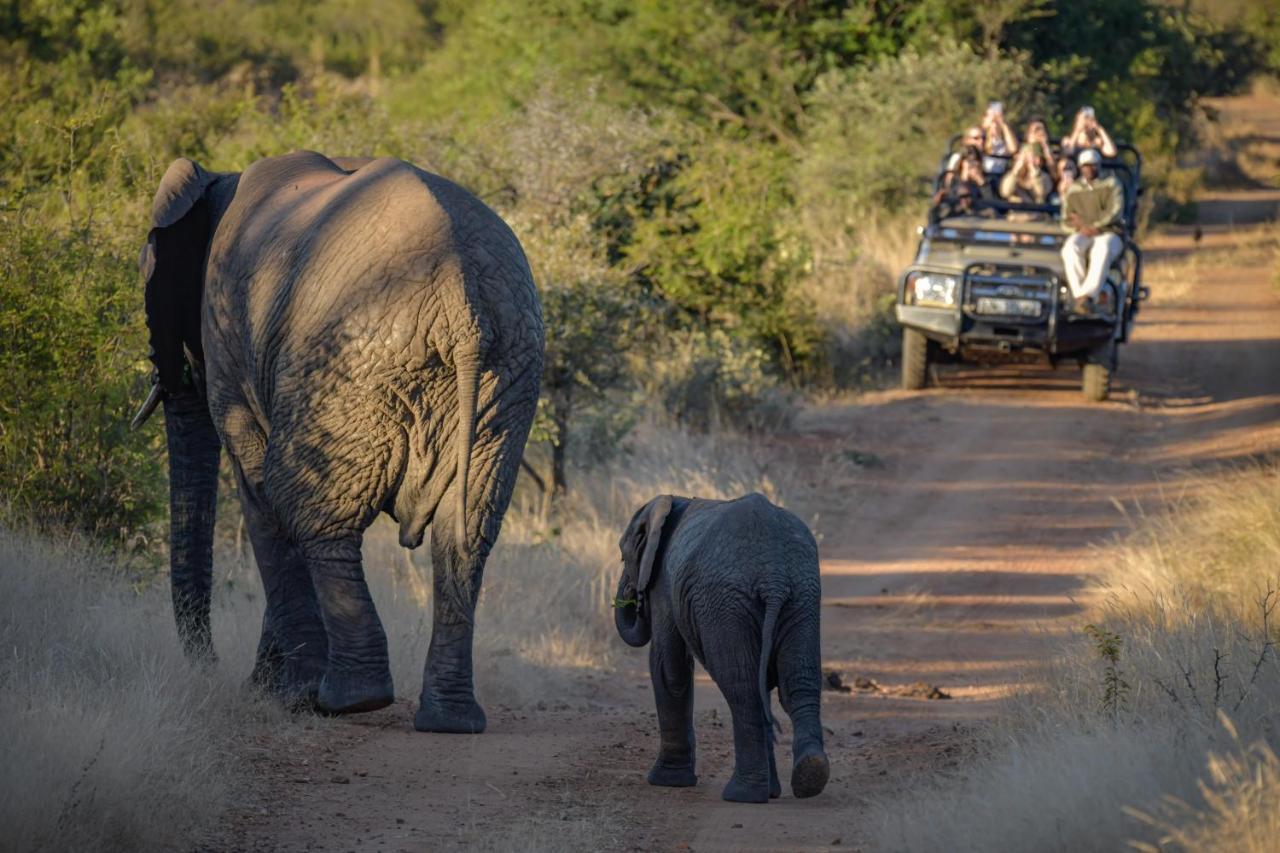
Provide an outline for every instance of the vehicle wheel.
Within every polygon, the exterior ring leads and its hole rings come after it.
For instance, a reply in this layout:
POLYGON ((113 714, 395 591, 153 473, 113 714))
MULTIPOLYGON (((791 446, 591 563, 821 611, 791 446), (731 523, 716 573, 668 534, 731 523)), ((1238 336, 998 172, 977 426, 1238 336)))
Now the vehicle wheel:
POLYGON ((925 336, 916 330, 904 327, 902 338, 902 387, 906 390, 918 390, 924 388, 927 381, 929 342, 925 336))
POLYGON ((1083 365, 1082 388, 1085 398, 1092 402, 1100 402, 1106 400, 1109 394, 1111 381, 1111 372, 1106 364, 1087 363, 1083 365))

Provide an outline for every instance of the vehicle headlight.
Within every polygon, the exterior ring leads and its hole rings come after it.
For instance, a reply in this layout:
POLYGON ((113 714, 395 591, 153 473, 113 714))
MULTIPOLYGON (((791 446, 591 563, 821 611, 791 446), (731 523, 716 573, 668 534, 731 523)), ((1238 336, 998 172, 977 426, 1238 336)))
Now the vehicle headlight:
POLYGON ((914 303, 950 306, 955 304, 958 280, 955 276, 932 273, 918 273, 913 276, 910 282, 914 303))

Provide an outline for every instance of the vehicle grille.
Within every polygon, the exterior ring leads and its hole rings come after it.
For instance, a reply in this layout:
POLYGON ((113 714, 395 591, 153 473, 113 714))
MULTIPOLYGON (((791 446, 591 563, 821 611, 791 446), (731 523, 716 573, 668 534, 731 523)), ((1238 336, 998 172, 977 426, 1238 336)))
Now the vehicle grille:
POLYGON ((964 281, 964 311, 971 316, 980 319, 997 319, 1010 322, 1039 323, 1050 315, 1059 283, 1057 275, 1050 269, 1019 265, 998 265, 986 264, 971 266, 966 271, 964 281), (1003 307, 1024 307, 1027 300, 1039 303, 1039 310, 1034 314, 997 310, 1003 307))

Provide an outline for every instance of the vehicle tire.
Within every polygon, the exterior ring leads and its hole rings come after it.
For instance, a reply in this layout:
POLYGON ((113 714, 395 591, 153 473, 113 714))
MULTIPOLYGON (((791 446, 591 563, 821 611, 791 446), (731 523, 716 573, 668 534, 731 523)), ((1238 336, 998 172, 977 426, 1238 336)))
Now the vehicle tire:
POLYGON ((902 377, 901 382, 903 390, 920 390, 926 386, 928 371, 929 340, 916 329, 904 328, 902 336, 902 377))
POLYGON ((1105 401, 1109 396, 1111 380, 1111 372, 1107 365, 1091 362, 1083 364, 1082 377, 1082 389, 1085 398, 1092 402, 1098 402, 1105 401))

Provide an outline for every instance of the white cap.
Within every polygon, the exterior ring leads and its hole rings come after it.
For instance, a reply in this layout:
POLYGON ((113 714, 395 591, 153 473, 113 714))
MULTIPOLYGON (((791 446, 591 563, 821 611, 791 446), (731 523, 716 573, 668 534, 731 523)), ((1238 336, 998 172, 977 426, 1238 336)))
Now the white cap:
POLYGON ((1096 149, 1090 148, 1082 151, 1078 156, 1077 161, 1080 166, 1092 164, 1093 165, 1100 165, 1102 160, 1100 153, 1096 149))

